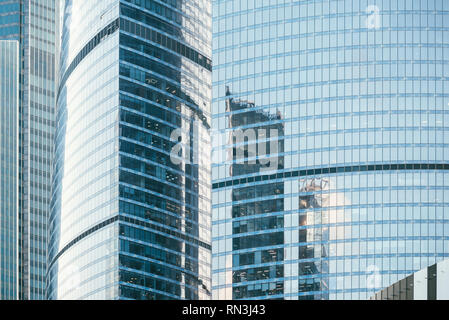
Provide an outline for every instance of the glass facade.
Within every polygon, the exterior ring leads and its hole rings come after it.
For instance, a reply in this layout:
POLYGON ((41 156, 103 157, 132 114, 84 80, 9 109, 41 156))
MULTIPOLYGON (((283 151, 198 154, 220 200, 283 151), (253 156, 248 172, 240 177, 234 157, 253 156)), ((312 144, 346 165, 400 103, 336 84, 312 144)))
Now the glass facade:
POLYGON ((148 1, 129 0, 69 1, 64 4, 59 85, 57 104, 57 126, 50 226, 49 264, 47 297, 51 299, 209 299, 211 294, 210 150, 207 132, 210 125, 211 69, 211 5, 207 0, 182 1, 178 0, 148 1))
POLYGON ((49 215, 51 192, 51 176, 55 119, 55 74, 56 34, 57 22, 55 18, 57 10, 56 0, 27 0, 21 1, 21 61, 20 126, 19 148, 20 158, 19 226, 20 262, 19 269, 20 299, 40 300, 45 298, 45 285, 47 246, 47 223, 49 215))
POLYGON ((0 295, 0 300, 12 300, 17 299, 18 295, 18 191, 18 130, 19 92, 19 48, 18 41, 14 41, 0 40, 0 104, 1 108, 0 113, 0 166, 1 170, 0 191, 0 295))
POLYGON ((21 0, 0 0, 0 39, 19 40, 20 36, 20 24, 21 0))
POLYGON ((220 138, 213 144, 212 187, 212 298, 220 299, 367 299, 380 290, 416 271, 449 257, 448 183, 449 124, 449 2, 441 0, 369 0, 302 1, 286 0, 214 0, 213 5, 213 76, 212 125, 220 138))
POLYGON ((369 299, 373 300, 449 300, 449 260, 445 260, 417 272, 399 281, 377 293, 369 299))
POLYGON ((0 0, 0 39, 13 40, 19 41, 19 66, 20 70, 19 83, 19 150, 18 154, 19 164, 19 280, 19 299, 43 299, 45 295, 46 252, 47 248, 47 223, 50 199, 51 171, 51 164, 54 128, 55 82, 55 31, 57 27, 55 0, 0 0))

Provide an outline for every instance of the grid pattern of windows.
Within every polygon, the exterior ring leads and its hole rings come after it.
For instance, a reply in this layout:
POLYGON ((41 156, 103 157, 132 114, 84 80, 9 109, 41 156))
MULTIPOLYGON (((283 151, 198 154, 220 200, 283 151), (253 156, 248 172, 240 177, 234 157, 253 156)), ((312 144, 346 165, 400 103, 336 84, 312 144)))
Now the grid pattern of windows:
POLYGON ((13 39, 19 41, 20 94, 19 103, 19 197, 19 299, 43 299, 45 288, 44 282, 46 267, 47 236, 46 229, 50 199, 50 179, 54 124, 55 86, 55 30, 57 24, 55 20, 55 0, 0 0, 0 39, 13 39))
POLYGON ((20 140, 19 144, 20 160, 19 226, 20 260, 20 290, 19 297, 23 299, 40 300, 45 298, 45 284, 47 241, 47 222, 50 210, 51 182, 55 112, 54 111, 56 90, 55 85, 56 24, 55 17, 57 0, 31 0, 21 2, 21 51, 22 59, 20 105, 20 140))
POLYGON ((18 121, 19 99, 19 43, 16 41, 10 41, 0 40, 0 104, 2 107, 0 111, 0 153, 1 157, 0 164, 1 173, 0 192, 0 300, 10 300, 17 299, 18 295, 18 243, 17 239, 18 221, 18 121))
POLYGON ((93 1, 89 0, 64 1, 62 13, 62 33, 60 71, 59 78, 64 80, 61 84, 57 101, 55 152, 53 175, 53 190, 49 228, 49 239, 47 287, 47 299, 113 299, 118 296, 118 200, 118 87, 118 58, 119 36, 118 29, 108 32, 108 26, 115 25, 118 20, 118 1, 112 0, 93 1))
POLYGON ((234 135, 239 129, 247 134, 242 143, 228 140, 213 146, 213 153, 226 156, 212 165, 213 192, 212 197, 213 240, 212 277, 213 297, 219 299, 241 298, 258 299, 366 299, 382 288, 449 255, 449 223, 447 213, 449 194, 447 164, 449 157, 449 106, 449 2, 440 0, 415 1, 351 0, 275 0, 254 1, 216 0, 213 4, 213 75, 212 126, 223 136, 234 135), (252 144, 268 144, 270 140, 260 129, 278 126, 278 147, 269 158, 277 158, 278 167, 263 173, 256 165, 267 160, 252 144), (239 149, 245 149, 243 160, 236 158, 239 149))
POLYGON ((19 0, 0 0, 0 39, 16 40, 20 40, 20 23, 21 1, 19 0))
POLYGON ((210 126, 211 71, 210 46, 205 39, 210 39, 210 4, 206 0, 187 1, 180 6, 180 1, 133 1, 122 1, 120 8, 120 163, 119 178, 120 214, 125 218, 120 225, 120 254, 119 261, 120 299, 210 299, 211 285, 210 272, 211 254, 210 231, 211 226, 210 209, 210 148, 204 147, 207 143, 206 131, 210 126), (178 141, 171 136, 178 128, 183 131, 181 140, 197 158, 175 164, 170 157, 178 141))
POLYGON ((210 3, 205 0, 187 1, 106 1, 77 0, 65 2, 62 38, 61 79, 58 106, 53 198, 50 231, 48 295, 51 299, 207 299, 211 296, 210 148, 205 148, 210 119, 211 88, 210 3), (177 163, 172 160, 172 151, 180 142, 185 145, 192 157, 177 163), (178 129, 181 134, 181 141, 172 136, 178 129), (193 142, 198 137, 200 144, 193 142))

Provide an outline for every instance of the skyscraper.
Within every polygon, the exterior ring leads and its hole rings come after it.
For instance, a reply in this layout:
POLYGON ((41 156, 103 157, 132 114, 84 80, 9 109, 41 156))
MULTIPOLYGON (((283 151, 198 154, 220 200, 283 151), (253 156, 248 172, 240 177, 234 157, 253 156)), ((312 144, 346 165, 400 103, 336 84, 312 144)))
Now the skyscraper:
POLYGON ((213 78, 212 127, 218 131, 217 136, 235 137, 242 134, 241 139, 217 139, 212 152, 220 158, 212 165, 212 234, 213 242, 212 265, 212 297, 217 299, 367 299, 381 289, 413 273, 449 256, 448 185, 449 131, 446 126, 449 120, 449 48, 449 2, 438 0, 417 1, 343 0, 292 1, 214 0, 213 5, 213 78), (275 139, 266 136, 265 128, 282 128, 283 132, 275 139), (268 150, 267 145, 277 138, 279 147, 268 150), (278 166, 268 165, 272 159, 278 166))
POLYGON ((449 300, 449 260, 444 260, 408 276, 393 284, 372 296, 371 300, 449 300))
POLYGON ((47 222, 49 210, 50 197, 52 148, 54 131, 55 81, 55 31, 57 24, 55 20, 55 0, 0 0, 0 39, 15 40, 19 42, 19 110, 18 117, 19 121, 18 142, 19 179, 18 230, 18 259, 19 299, 43 299, 45 290, 46 257, 47 241, 47 222))
POLYGON ((0 22, 0 39, 7 40, 5 39, 14 40, 19 40, 20 36, 21 16, 20 17, 21 9, 21 0, 2 0, 0 3, 0 15, 1 19, 0 22))
POLYGON ((210 126, 211 68, 211 6, 208 0, 178 1, 67 0, 62 11, 63 17, 59 86, 57 94, 57 125, 50 225, 50 244, 48 261, 47 296, 51 299, 207 299, 211 296, 210 263, 211 248, 210 237, 210 150, 207 132, 210 126))
POLYGON ((0 116, 0 164, 1 172, 0 197, 0 300, 10 300, 17 299, 18 295, 18 134, 19 130, 18 126, 19 106, 19 48, 18 41, 12 40, 0 40, 0 103, 1 107, 0 116))

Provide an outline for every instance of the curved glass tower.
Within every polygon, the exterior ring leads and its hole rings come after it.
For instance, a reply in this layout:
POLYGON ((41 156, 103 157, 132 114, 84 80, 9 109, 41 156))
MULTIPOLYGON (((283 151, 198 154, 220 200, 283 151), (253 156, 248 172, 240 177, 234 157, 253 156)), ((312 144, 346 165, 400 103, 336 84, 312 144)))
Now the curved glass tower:
POLYGON ((261 1, 215 0, 213 4, 213 79, 212 126, 219 131, 214 146, 212 209, 213 232, 212 275, 213 299, 367 299, 381 289, 415 272, 449 256, 449 127, 449 2, 440 0, 408 0, 392 1, 370 0, 261 1))
POLYGON ((207 130, 210 125, 211 61, 210 3, 205 0, 184 1, 176 0, 152 1, 129 0, 69 1, 65 3, 62 29, 60 83, 58 97, 57 130, 50 230, 49 267, 47 278, 47 296, 51 299, 207 299, 211 296, 210 189, 210 150, 207 146, 207 130))

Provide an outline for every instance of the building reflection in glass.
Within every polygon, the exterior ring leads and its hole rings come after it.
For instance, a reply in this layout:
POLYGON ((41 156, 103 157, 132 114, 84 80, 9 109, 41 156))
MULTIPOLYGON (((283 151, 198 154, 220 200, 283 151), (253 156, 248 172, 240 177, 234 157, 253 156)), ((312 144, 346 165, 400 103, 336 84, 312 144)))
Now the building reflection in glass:
POLYGON ((234 204, 232 208, 232 249, 234 253, 232 259, 232 282, 234 286, 232 290, 232 298, 237 299, 267 295, 274 296, 283 292, 284 288, 283 278, 284 272, 283 265, 278 263, 283 261, 284 254, 282 248, 274 249, 264 247, 284 244, 284 236, 282 230, 284 223, 282 215, 284 208, 282 198, 277 198, 284 193, 283 182, 266 183, 260 182, 260 175, 271 170, 277 171, 283 168, 283 157, 279 156, 283 151, 283 140, 284 132, 280 114, 272 114, 256 109, 255 103, 233 99, 228 87, 227 92, 226 111, 230 113, 229 120, 229 141, 232 146, 228 155, 232 163, 230 167, 230 175, 233 181, 244 182, 232 189, 232 200, 234 204), (239 141, 236 131, 243 132, 244 138, 239 141), (250 176, 243 181, 239 180, 239 176, 250 176), (256 201, 257 198, 267 198, 262 201, 256 201))

